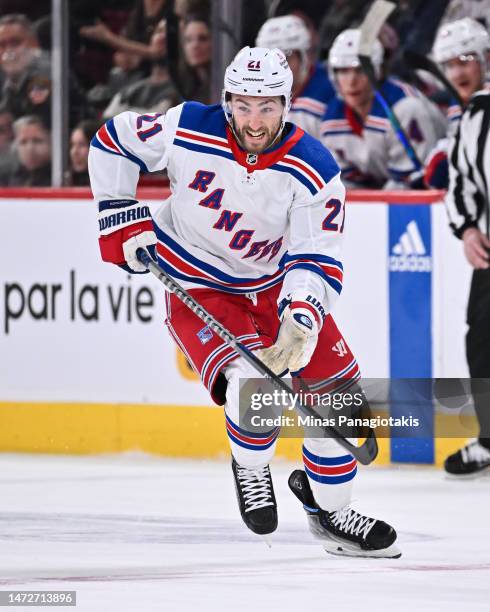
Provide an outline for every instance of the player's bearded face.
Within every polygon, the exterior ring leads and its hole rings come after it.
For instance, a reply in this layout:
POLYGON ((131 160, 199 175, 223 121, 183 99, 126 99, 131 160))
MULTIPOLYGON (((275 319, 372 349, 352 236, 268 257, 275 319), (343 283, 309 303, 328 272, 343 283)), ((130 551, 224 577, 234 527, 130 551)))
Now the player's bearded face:
POLYGON ((283 105, 282 98, 278 96, 269 98, 253 96, 242 96, 233 94, 231 101, 234 131, 240 144, 249 153, 260 153, 267 149, 277 137, 282 121, 283 105))

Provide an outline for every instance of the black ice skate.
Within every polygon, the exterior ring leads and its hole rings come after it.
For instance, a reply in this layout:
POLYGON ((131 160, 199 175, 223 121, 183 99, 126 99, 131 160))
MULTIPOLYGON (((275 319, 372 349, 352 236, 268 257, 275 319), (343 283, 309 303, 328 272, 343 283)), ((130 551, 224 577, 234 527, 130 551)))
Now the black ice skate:
POLYGON ((278 523, 276 502, 270 473, 269 466, 256 469, 241 467, 233 458, 232 467, 239 506, 242 518, 248 528, 258 535, 266 535, 275 531, 278 523))
POLYGON ((490 451, 484 447, 476 439, 468 443, 465 447, 451 455, 445 460, 444 467, 445 471, 452 476, 456 476, 460 478, 480 475, 480 473, 490 467, 490 451))
POLYGON ((382 521, 364 516, 348 505, 338 511, 328 512, 321 509, 315 501, 306 473, 302 470, 295 470, 290 476, 288 482, 290 489, 302 503, 307 514, 309 527, 314 536, 320 540, 326 552, 337 555, 362 557, 397 558, 401 556, 401 552, 394 544, 397 536, 395 530, 389 525, 382 521))

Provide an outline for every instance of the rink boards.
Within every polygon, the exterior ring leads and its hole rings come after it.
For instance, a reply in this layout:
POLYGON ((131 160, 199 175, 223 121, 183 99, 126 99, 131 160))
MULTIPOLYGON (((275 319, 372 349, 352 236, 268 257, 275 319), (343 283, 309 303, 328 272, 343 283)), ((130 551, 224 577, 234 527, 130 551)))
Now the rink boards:
MULTIPOLYGON (((228 452, 221 407, 212 407, 206 392, 171 341, 164 324, 165 315, 161 285, 151 275, 132 276, 101 262, 98 250, 95 207, 87 190, 18 191, 3 194, 0 204, 1 256, 0 279, 0 450, 87 453, 137 449, 172 456, 217 456, 228 452)), ((465 310, 471 272, 464 259, 461 244, 449 232, 444 208, 437 193, 407 193, 359 192, 350 195, 345 226, 344 266, 345 288, 333 313, 360 364, 365 378, 437 377, 467 377, 464 353, 465 310)), ((380 461, 437 462, 461 441, 439 439, 407 449, 382 440, 380 461)), ((278 453, 290 458, 298 458, 300 440, 280 440, 278 453)), ((160 204, 165 197, 153 191, 141 195, 152 207, 160 204)))

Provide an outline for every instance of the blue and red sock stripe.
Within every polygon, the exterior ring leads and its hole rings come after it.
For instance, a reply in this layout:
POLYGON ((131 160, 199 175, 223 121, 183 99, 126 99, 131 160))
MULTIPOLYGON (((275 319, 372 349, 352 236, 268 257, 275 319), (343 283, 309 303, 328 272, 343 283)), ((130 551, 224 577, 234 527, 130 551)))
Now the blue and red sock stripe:
POLYGON ((235 424, 227 414, 226 417, 226 423, 227 433, 231 441, 232 441, 243 448, 260 451, 266 450, 274 444, 279 434, 280 428, 278 427, 265 433, 256 433, 248 432, 235 424))
POLYGON ((356 476, 357 470, 357 462, 351 454, 334 457, 323 457, 316 455, 303 446, 303 459, 305 470, 309 478, 322 484, 334 485, 348 482, 356 476))

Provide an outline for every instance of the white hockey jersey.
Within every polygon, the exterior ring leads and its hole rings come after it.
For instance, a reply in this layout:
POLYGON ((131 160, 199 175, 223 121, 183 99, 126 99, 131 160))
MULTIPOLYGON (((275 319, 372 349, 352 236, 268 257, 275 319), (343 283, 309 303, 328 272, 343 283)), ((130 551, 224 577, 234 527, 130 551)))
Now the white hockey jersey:
MULTIPOLYGON (((321 141, 333 154, 340 166, 343 179, 348 186, 379 188, 383 187, 392 188, 406 187, 411 174, 415 171, 413 164, 391 125, 384 108, 375 97, 370 111, 363 124, 354 112, 341 98, 337 97, 329 104, 322 126, 321 141)), ((446 134, 446 122, 441 112, 422 94, 414 88, 395 80, 387 79, 380 88, 380 93, 395 113, 422 164, 427 156, 438 140, 446 134)))
POLYGON ((312 68, 301 90, 293 97, 289 114, 287 118, 315 138, 320 138, 322 121, 327 109, 329 101, 335 97, 335 90, 329 79, 326 64, 318 62, 312 68))
POLYGON ((345 190, 340 179, 339 169, 331 155, 320 143, 292 124, 287 124, 288 135, 262 155, 248 154, 239 147, 228 125, 221 105, 206 106, 195 102, 187 102, 169 110, 166 115, 140 115, 127 111, 107 122, 92 140, 89 157, 89 168, 93 193, 97 201, 134 198, 140 172, 167 170, 170 181, 171 196, 161 207, 154 218, 159 263, 169 274, 188 288, 198 287, 243 294, 258 292, 284 281, 281 295, 304 290, 318 299, 327 311, 341 290, 343 273, 340 251, 344 219, 345 190))

